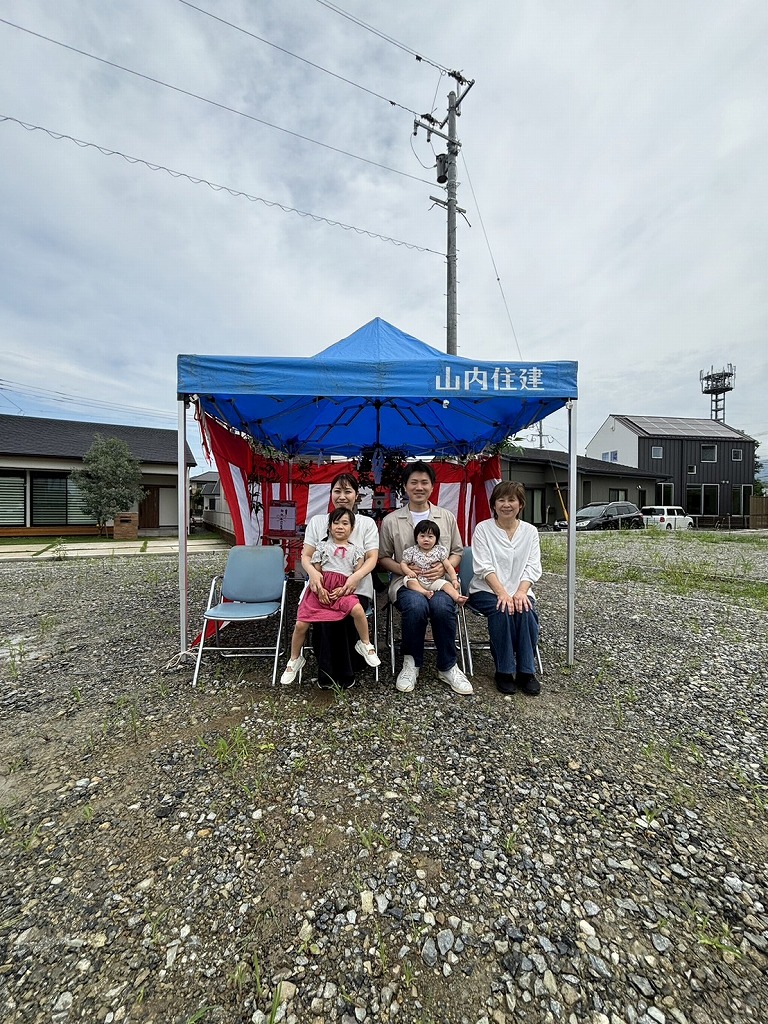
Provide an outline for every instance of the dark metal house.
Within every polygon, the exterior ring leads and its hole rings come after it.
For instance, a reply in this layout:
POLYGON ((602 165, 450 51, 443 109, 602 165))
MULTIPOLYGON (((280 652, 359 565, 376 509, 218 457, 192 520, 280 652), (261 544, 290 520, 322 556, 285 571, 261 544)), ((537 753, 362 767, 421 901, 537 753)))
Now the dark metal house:
MULTIPOLYGON (((537 526, 548 525, 565 518, 568 499, 568 453, 535 448, 521 448, 516 454, 504 456, 502 460, 502 474, 504 478, 522 482, 526 489, 526 507, 523 518, 537 526)), ((593 502, 630 501, 641 507, 652 500, 655 486, 655 476, 628 465, 582 457, 577 460, 577 490, 576 503, 578 508, 593 502)))
POLYGON ((648 496, 648 504, 681 506, 702 525, 730 516, 732 525, 740 525, 749 514, 749 501, 753 490, 756 441, 742 432, 719 421, 708 419, 611 415, 585 448, 591 458, 634 466, 655 478, 655 488, 648 496))

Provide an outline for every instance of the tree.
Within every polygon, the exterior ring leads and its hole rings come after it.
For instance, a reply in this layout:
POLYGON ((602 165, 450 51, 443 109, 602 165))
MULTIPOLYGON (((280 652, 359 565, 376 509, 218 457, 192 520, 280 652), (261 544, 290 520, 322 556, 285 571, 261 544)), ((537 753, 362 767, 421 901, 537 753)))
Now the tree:
POLYGON ((755 448, 754 477, 753 493, 757 496, 762 496, 766 490, 766 486, 763 477, 763 464, 757 453, 757 448, 760 446, 758 441, 755 448))
POLYGON ((97 433, 91 447, 84 457, 82 469, 73 471, 71 477, 83 495, 83 510, 97 520, 100 535, 104 533, 105 523, 119 513, 124 512, 143 497, 144 493, 141 483, 141 463, 132 456, 126 443, 118 438, 103 436, 97 433))

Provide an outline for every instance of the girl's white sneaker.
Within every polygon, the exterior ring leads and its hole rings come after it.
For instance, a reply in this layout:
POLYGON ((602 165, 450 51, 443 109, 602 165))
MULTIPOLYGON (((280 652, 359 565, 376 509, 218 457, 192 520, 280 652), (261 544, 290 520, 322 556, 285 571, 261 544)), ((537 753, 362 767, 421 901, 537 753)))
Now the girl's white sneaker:
POLYGON ((355 649, 363 658, 368 666, 375 667, 380 666, 381 662, 372 644, 366 645, 362 640, 358 640, 355 645, 355 649))
POLYGON ((295 660, 289 660, 280 680, 281 685, 286 686, 290 685, 294 682, 300 671, 305 664, 307 660, 300 654, 295 660))

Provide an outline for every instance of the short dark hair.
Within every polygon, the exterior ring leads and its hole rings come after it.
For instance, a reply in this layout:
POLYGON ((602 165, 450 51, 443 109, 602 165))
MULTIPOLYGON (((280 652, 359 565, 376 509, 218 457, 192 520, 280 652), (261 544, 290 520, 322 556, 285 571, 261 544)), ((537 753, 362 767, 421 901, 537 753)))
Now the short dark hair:
POLYGON ((439 527, 433 520, 425 519, 416 524, 414 531, 414 541, 417 542, 419 536, 423 533, 434 534, 437 543, 440 539, 440 531, 439 527))
POLYGON ((502 498, 516 498, 520 504, 520 512, 522 512, 526 505, 525 488, 521 482, 503 481, 495 485, 489 499, 489 505, 494 518, 498 518, 495 510, 495 506, 498 500, 502 498))
POLYGON ((352 531, 354 529, 356 517, 354 512, 345 507, 336 508, 328 515, 328 532, 325 539, 329 538, 331 525, 346 515, 350 518, 351 527, 352 531))
POLYGON ((433 486, 436 484, 436 478, 434 470, 431 465, 422 461, 415 461, 417 462, 407 463, 403 471, 403 485, 407 484, 410 477, 416 473, 424 473, 428 476, 433 486))
POLYGON ((331 482, 330 491, 332 491, 337 484, 347 484, 357 493, 359 493, 359 482, 355 476, 348 472, 341 472, 335 476, 331 482))

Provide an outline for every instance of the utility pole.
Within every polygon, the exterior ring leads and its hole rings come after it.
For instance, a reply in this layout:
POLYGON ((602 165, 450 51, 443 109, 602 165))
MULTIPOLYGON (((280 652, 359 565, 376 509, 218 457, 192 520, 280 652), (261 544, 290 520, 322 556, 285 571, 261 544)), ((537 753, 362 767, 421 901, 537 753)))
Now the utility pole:
POLYGON ((449 355, 457 355, 457 262, 456 213, 464 215, 467 211, 457 206, 457 159, 461 144, 456 135, 456 119, 461 113, 461 103, 474 84, 474 80, 467 80, 458 71, 449 73, 455 79, 459 88, 465 87, 459 96, 452 90, 448 97, 448 114, 442 122, 438 122, 431 114, 425 114, 414 120, 414 136, 421 127, 427 132, 427 142, 434 134, 447 142, 447 153, 437 155, 437 182, 446 186, 446 200, 430 195, 433 202, 445 208, 447 217, 447 288, 446 293, 447 305, 446 350, 449 355), (447 136, 443 131, 447 124, 447 136))
POLYGON ((457 193, 457 163, 458 147, 456 135, 456 93, 451 91, 448 97, 448 130, 447 193, 446 211, 447 215, 447 331, 446 335, 447 353, 451 355, 457 355, 457 254, 456 231, 457 193))

